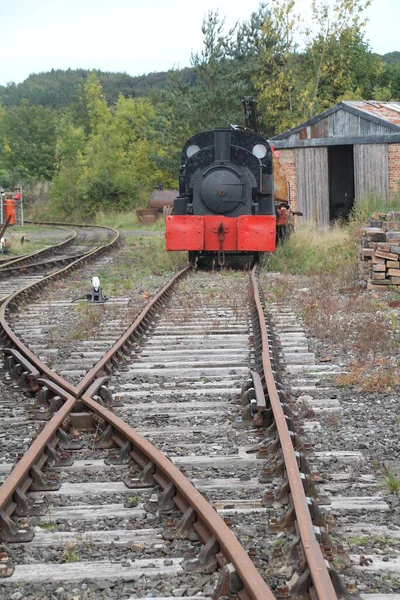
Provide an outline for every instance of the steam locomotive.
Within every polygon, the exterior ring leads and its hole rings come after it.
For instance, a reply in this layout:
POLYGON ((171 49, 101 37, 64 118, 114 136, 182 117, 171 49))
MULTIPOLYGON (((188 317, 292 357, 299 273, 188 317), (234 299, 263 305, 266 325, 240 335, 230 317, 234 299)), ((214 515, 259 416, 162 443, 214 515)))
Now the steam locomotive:
POLYGON ((196 134, 187 141, 182 150, 179 183, 179 196, 174 200, 172 215, 166 217, 166 250, 188 250, 190 263, 196 261, 200 256, 217 255, 220 266, 225 263, 225 253, 250 254, 257 261, 259 253, 275 251, 277 232, 277 213, 275 203, 272 150, 267 140, 257 132, 255 104, 251 99, 244 99, 246 128, 232 126, 196 134))

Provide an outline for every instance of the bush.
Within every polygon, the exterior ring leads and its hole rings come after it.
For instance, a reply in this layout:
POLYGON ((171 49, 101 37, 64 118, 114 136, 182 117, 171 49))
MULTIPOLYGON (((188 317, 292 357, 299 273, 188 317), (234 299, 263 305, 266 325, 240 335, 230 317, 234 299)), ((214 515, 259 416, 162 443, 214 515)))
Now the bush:
POLYGON ((322 272, 329 273, 338 272, 355 274, 357 251, 348 227, 336 223, 327 228, 317 228, 311 225, 300 226, 289 238, 285 243, 278 245, 276 252, 268 257, 266 264, 268 270, 297 274, 314 274, 322 272))

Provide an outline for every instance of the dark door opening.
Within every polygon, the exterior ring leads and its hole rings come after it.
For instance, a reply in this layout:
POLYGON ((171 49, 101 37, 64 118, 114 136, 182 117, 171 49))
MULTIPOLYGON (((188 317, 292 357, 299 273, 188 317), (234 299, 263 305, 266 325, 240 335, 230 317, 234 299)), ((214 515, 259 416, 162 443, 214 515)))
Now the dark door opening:
POLYGON ((328 146, 329 195, 330 220, 334 220, 340 218, 348 218, 354 203, 355 192, 354 179, 354 158, 352 145, 328 146))

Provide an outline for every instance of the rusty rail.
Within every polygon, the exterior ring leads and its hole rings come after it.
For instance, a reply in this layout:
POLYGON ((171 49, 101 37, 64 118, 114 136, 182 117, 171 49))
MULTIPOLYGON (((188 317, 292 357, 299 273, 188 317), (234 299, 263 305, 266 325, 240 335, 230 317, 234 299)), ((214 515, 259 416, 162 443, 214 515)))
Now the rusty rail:
MULTIPOLYGON (((78 396, 83 404, 123 436, 141 456, 145 456, 154 466, 154 481, 160 483, 167 482, 172 485, 175 493, 172 499, 183 512, 189 507, 196 513, 192 525, 199 533, 204 542, 208 537, 211 541, 215 538, 219 548, 218 552, 219 562, 226 569, 226 564, 231 563, 239 576, 244 589, 236 591, 242 600, 273 600, 274 596, 264 581, 244 549, 226 524, 207 501, 172 462, 118 417, 90 397, 97 394, 104 377, 99 381, 93 381, 97 374, 105 369, 115 355, 119 353, 135 332, 169 292, 177 281, 188 271, 189 267, 185 268, 175 275, 142 311, 135 321, 122 337, 100 362, 84 379, 78 387, 62 385, 72 392, 73 396, 67 393, 64 405, 53 417, 28 451, 14 469, 0 490, 0 510, 3 511, 33 466, 38 460, 44 449, 73 407, 78 396), (83 393, 91 383, 91 389, 83 393), (221 553, 225 556, 222 560, 221 553)), ((50 380, 59 382, 63 378, 53 375, 50 380)), ((23 354, 30 357, 31 353, 25 349, 23 354)), ((18 339, 13 336, 13 340, 17 343, 18 339)), ((37 365, 43 373, 43 368, 37 365)))
MULTIPOLYGON (((76 397, 77 393, 76 388, 50 369, 50 368, 37 358, 33 352, 17 337, 7 322, 7 313, 11 305, 15 300, 31 293, 33 290, 42 288, 50 281, 58 279, 67 271, 78 267, 86 261, 93 258, 107 250, 119 241, 119 232, 111 228, 104 228, 109 230, 114 236, 111 241, 89 252, 71 263, 66 267, 18 291, 7 298, 0 308, 0 323, 2 330, 2 336, 8 343, 17 348, 19 352, 33 364, 45 378, 55 382, 58 385, 64 388, 67 392, 76 397)), ((6 345, 3 341, 3 346, 6 345)))
POLYGON ((319 600, 337 600, 337 596, 325 561, 316 537, 309 509, 291 436, 287 426, 286 419, 281 403, 273 374, 270 356, 270 349, 262 304, 259 295, 256 274, 257 264, 253 269, 251 274, 252 288, 260 328, 262 344, 262 365, 270 403, 273 413, 279 440, 284 459, 286 472, 296 516, 301 543, 306 557, 312 580, 317 596, 319 600))
POLYGON ((46 446, 52 439, 55 435, 57 430, 62 424, 64 420, 70 413, 76 402, 75 398, 68 394, 65 394, 63 399, 65 401, 62 407, 46 425, 42 431, 21 459, 16 465, 0 488, 0 511, 3 511, 7 503, 20 485, 23 480, 28 474, 32 467, 44 451, 46 446))
POLYGON ((66 247, 72 243, 77 236, 77 232, 74 231, 72 235, 62 242, 46 248, 27 254, 21 256, 10 260, 0 264, 0 274, 3 270, 7 270, 13 268, 14 266, 18 267, 23 265, 28 264, 38 258, 44 257, 55 250, 59 250, 66 247))
POLYGON ((275 597, 261 576, 246 552, 230 529, 214 509, 195 487, 191 484, 184 474, 163 454, 111 411, 100 405, 91 398, 89 392, 82 396, 83 403, 92 411, 113 427, 156 467, 152 477, 156 479, 157 470, 176 488, 176 492, 172 499, 180 509, 179 496, 183 497, 189 506, 193 508, 196 513, 196 519, 202 522, 210 532, 217 540, 228 562, 233 564, 244 586, 244 593, 238 592, 239 597, 244 598, 248 597, 254 600, 275 600, 275 597))
MULTIPOLYGON (((18 339, 4 321, 6 310, 13 296, 0 308, 0 316, 6 334, 21 354, 29 360, 49 379, 66 390, 66 399, 64 404, 44 429, 25 456, 17 465, 1 489, 0 498, 0 510, 4 511, 4 507, 10 502, 22 480, 27 477, 31 468, 78 399, 114 431, 128 441, 129 456, 142 468, 151 465, 147 474, 169 494, 169 498, 185 515, 189 507, 196 515, 191 515, 189 522, 204 541, 208 537, 217 544, 217 559, 220 565, 232 564, 239 576, 244 589, 236 591, 242 600, 273 600, 273 594, 232 532, 211 506, 191 484, 174 464, 122 420, 92 398, 100 389, 96 377, 111 370, 113 364, 118 363, 136 333, 150 317, 152 309, 158 305, 177 281, 187 272, 189 267, 185 267, 158 293, 116 344, 86 376, 77 387, 72 386, 41 363, 18 339)), ((315 593, 319 600, 338 600, 315 534, 292 441, 271 368, 270 352, 262 305, 259 297, 255 268, 251 275, 254 299, 262 340, 262 366, 268 392, 268 398, 273 412, 283 454, 302 547, 307 560, 315 593)), ((253 381, 257 391, 257 406, 261 412, 265 407, 260 395, 260 381, 254 373, 253 381)), ((64 273, 65 268, 57 273, 64 273)))
POLYGON ((152 299, 143 309, 132 324, 115 344, 86 375, 77 387, 77 397, 81 396, 98 376, 103 372, 109 371, 114 358, 120 353, 123 353, 125 348, 134 334, 138 330, 145 324, 147 319, 150 318, 152 312, 173 288, 176 283, 190 270, 189 264, 175 275, 170 280, 152 299))

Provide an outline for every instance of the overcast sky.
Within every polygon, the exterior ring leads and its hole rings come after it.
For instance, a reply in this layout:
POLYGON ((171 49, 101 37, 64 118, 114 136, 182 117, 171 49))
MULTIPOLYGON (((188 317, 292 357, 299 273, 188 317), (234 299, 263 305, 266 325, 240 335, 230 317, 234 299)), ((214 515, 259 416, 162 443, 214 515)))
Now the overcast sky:
MULTIPOLYGON (((189 66, 191 50, 201 50, 202 42, 201 24, 206 11, 219 9, 220 16, 227 16, 227 24, 231 25, 237 20, 247 20, 252 12, 258 8, 260 0, 122 0, 0 0, 0 16, 1 38, 0 55, 0 86, 12 81, 19 83, 33 73, 48 71, 52 69, 83 68, 126 73, 135 75, 189 66)), ((393 51, 400 51, 400 0, 374 0, 368 11, 369 22, 366 31, 373 50, 381 54, 393 51)), ((305 15, 312 0, 297 0, 298 11, 305 15)))

